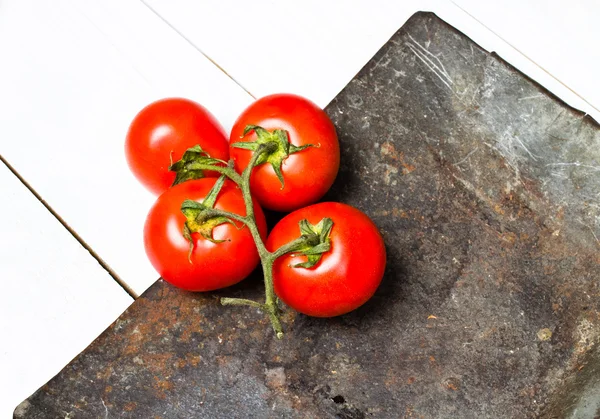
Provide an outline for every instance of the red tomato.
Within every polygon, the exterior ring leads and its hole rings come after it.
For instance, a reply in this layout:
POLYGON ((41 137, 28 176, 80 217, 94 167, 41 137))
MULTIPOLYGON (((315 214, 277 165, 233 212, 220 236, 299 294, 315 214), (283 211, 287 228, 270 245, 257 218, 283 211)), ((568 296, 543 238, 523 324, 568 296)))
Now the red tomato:
MULTIPOLYGON (((220 243, 214 243, 204 238, 199 233, 192 233, 194 248, 191 255, 191 263, 188 259, 189 243, 183 236, 183 228, 186 218, 180 210, 182 202, 187 199, 202 202, 215 183, 216 178, 204 178, 185 182, 170 188, 158 198, 147 217, 144 229, 144 241, 146 252, 152 264, 163 279, 178 287, 191 291, 209 291, 233 285, 248 276, 260 261, 251 233, 247 227, 240 228, 239 221, 237 226, 227 223, 216 226, 213 231, 213 239, 218 240, 226 240, 220 243)), ((245 216, 245 206, 240 189, 232 181, 226 181, 215 202, 215 208, 245 216)), ((266 236, 266 222, 261 208, 256 203, 254 209, 258 227, 262 235, 266 236)))
POLYGON ((286 216, 274 227, 267 240, 267 247, 271 252, 300 236, 298 223, 305 218, 310 224, 316 224, 326 217, 334 220, 330 235, 331 248, 323 254, 321 260, 312 268, 293 267, 294 265, 305 262, 308 257, 294 254, 284 255, 275 261, 273 272, 275 292, 282 301, 297 311, 314 317, 331 317, 348 313, 365 303, 375 292, 383 277, 386 261, 386 253, 383 240, 375 224, 364 213, 353 207, 341 203, 325 202, 300 209, 286 216))
MULTIPOLYGON (((251 188, 253 195, 264 208, 280 211, 291 211, 319 200, 329 189, 333 183, 338 172, 340 160, 339 145, 334 125, 323 110, 305 98, 289 94, 278 94, 264 97, 254 102, 242 113, 233 126, 230 138, 230 144, 241 141, 256 141, 256 133, 252 132, 242 138, 246 125, 258 125, 270 131, 277 129, 287 130, 290 143, 296 146, 310 144, 314 145, 287 157, 283 162, 282 169, 285 185, 283 189, 281 183, 271 165, 266 163, 256 167, 251 178, 251 188)), ((236 170, 241 173, 247 166, 253 151, 231 147, 230 154, 235 163, 236 170)))
POLYGON ((147 106, 138 113, 130 125, 125 144, 126 157, 130 168, 139 181, 152 192, 157 195, 168 189, 175 179, 175 173, 168 170, 171 163, 180 160, 187 149, 198 145, 213 158, 227 161, 229 157, 228 143, 225 132, 218 122, 203 106, 190 100, 179 98, 168 98, 154 102, 147 106))

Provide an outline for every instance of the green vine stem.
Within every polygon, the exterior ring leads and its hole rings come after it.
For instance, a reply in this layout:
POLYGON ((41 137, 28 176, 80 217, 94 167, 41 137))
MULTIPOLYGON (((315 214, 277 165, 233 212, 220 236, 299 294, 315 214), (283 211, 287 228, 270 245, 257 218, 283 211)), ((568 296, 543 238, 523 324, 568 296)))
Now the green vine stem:
POLYGON ((250 190, 250 179, 253 169, 258 163, 262 155, 273 151, 274 144, 267 143, 261 145, 255 150, 249 163, 244 172, 240 175, 234 170, 231 164, 225 167, 217 166, 210 164, 196 164, 195 168, 199 170, 211 170, 226 176, 238 185, 241 189, 245 205, 246 215, 242 216, 230 212, 212 208, 204 210, 202 216, 206 218, 223 216, 244 223, 251 233, 259 255, 264 274, 265 300, 262 304, 248 299, 228 298, 221 298, 221 304, 226 305, 244 305, 258 308, 268 315, 277 338, 281 339, 284 335, 279 317, 279 310, 273 284, 273 264, 276 258, 307 243, 307 238, 303 236, 272 253, 267 250, 257 226, 254 210, 254 205, 250 190))
MULTIPOLYGON (((207 163, 196 161, 193 166, 193 170, 209 170, 226 176, 240 187, 243 197, 247 215, 243 216, 226 211, 210 207, 204 208, 198 216, 198 221, 224 217, 243 223, 250 231, 260 258, 264 276, 265 296, 264 304, 252 300, 235 298, 221 298, 221 304, 237 306, 243 305, 258 308, 269 316, 275 335, 278 339, 283 338, 283 331, 279 317, 280 311, 274 290, 273 277, 273 266, 276 259, 288 253, 297 252, 315 255, 306 249, 317 249, 315 253, 322 253, 323 243, 324 238, 323 234, 319 235, 315 230, 301 230, 300 237, 282 246, 273 252, 267 250, 257 226, 254 210, 254 204, 250 189, 250 177, 255 166, 264 163, 263 155, 267 155, 276 151, 278 144, 271 142, 259 144, 254 151, 250 161, 241 175, 236 172, 231 161, 225 166, 218 166, 211 162, 207 163)), ((328 241, 325 248, 328 249, 328 241)), ((329 230, 324 233, 327 235, 329 230)))
POLYGON ((203 170, 217 172, 228 177, 232 181, 241 186, 242 181, 242 177, 236 172, 230 164, 225 167, 221 166, 217 166, 210 164, 196 164, 195 167, 199 170, 203 170))

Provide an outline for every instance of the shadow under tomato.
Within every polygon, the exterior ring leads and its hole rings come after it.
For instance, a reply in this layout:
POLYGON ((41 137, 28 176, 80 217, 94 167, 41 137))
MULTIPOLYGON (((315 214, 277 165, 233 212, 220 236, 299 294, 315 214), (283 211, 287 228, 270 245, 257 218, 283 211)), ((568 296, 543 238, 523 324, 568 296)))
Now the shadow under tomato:
POLYGON ((371 299, 367 301, 364 305, 353 311, 344 315, 330 318, 322 318, 312 317, 300 314, 296 317, 295 328, 299 329, 315 327, 354 328, 363 329, 369 327, 374 323, 378 323, 383 319, 392 317, 389 315, 402 307, 402 303, 406 296, 403 285, 406 274, 402 257, 390 253, 388 248, 388 259, 384 276, 382 281, 379 287, 371 299))

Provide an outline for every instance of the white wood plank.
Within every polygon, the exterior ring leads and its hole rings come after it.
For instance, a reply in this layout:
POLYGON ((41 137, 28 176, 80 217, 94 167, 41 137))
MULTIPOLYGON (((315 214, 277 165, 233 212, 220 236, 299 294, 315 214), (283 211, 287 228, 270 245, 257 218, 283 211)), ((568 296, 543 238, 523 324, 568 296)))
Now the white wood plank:
POLYGON ((0 66, 0 152, 17 171, 116 273, 125 282, 139 294, 159 278, 144 254, 142 232, 145 216, 154 199, 130 174, 124 156, 124 139, 130 121, 141 108, 152 101, 166 96, 182 96, 196 100, 209 108, 227 129, 252 98, 144 5, 136 0, 100 0, 40 2, 35 0, 3 0, 0 4, 0 56, 4 65, 0 66))
POLYGON ((215 1, 203 0, 142 0, 147 4, 200 49, 214 60, 253 95, 258 96, 279 92, 290 92, 304 95, 324 107, 388 39, 419 7, 419 1, 371 0, 308 0, 295 2, 270 0, 257 0, 249 2, 241 2, 234 0, 215 1))
POLYGON ((12 173, 0 161, 0 188, 3 197, 0 221, 0 277, 2 281, 2 291, 0 295, 0 335, 3 339, 0 354, 0 418, 10 418, 16 406, 49 380, 118 317, 132 301, 131 297, 118 285, 98 263, 12 173))
MULTIPOLYGON (((0 67, 0 151, 83 238, 135 291, 141 292, 157 277, 143 254, 141 239, 142 219, 154 198, 140 188, 127 170, 122 151, 123 137, 131 117, 145 104, 160 97, 175 95, 188 96, 208 106, 228 129, 250 98, 179 35, 178 31, 215 60, 243 85, 257 96, 279 91, 292 91, 309 97, 325 106, 404 21, 418 9, 433 10, 488 49, 493 50, 576 107, 583 108, 571 92, 449 1, 409 2, 378 0, 288 3, 263 0, 249 3, 178 0, 146 0, 149 5, 177 30, 172 30, 153 12, 137 1, 62 0, 49 4, 32 0, 4 0, 0 5, 0 56, 12 65, 0 67)), ((575 26, 571 31, 576 41, 579 35, 575 26)))
POLYGON ((433 11, 487 49, 498 52, 502 57, 570 104, 600 119, 600 113, 568 88, 575 90, 597 108, 600 107, 600 91, 594 71, 598 68, 598 49, 594 46, 599 29, 591 23, 598 14, 600 3, 594 0, 575 0, 576 7, 571 8, 572 2, 533 0, 529 2, 510 1, 493 4, 471 0, 458 0, 459 4, 488 21, 515 46, 510 45, 449 0, 407 1, 383 0, 349 0, 291 2, 268 0, 256 0, 251 2, 194 0, 142 0, 208 56, 214 60, 256 97, 284 90, 304 95, 324 106, 334 97, 389 37, 417 10, 433 11), (526 51, 530 59, 518 51, 526 51))

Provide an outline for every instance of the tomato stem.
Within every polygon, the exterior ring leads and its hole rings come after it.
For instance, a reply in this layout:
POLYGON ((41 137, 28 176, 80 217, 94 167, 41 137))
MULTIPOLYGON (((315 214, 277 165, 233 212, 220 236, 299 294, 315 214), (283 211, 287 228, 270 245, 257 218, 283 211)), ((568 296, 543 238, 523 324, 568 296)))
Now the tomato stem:
MULTIPOLYGON (((235 171, 233 161, 229 161, 226 166, 221 166, 222 161, 210 158, 199 146, 189 149, 181 160, 171 166, 170 170, 177 171, 178 175, 176 183, 203 176, 205 171, 219 172, 221 176, 205 201, 204 205, 191 201, 187 201, 182 204, 182 210, 189 219, 184 228, 184 235, 190 242, 190 255, 193 248, 193 243, 191 239, 191 230, 188 223, 192 223, 195 227, 199 224, 213 219, 219 221, 227 218, 232 224, 234 220, 240 222, 248 228, 254 240, 263 270, 265 290, 265 300, 262 304, 258 302, 246 299, 230 298, 221 298, 221 305, 245 305, 258 308, 269 316, 275 335, 279 340, 284 336, 279 316, 280 312, 273 282, 273 266, 276 259, 284 254, 297 251, 306 251, 320 243, 319 236, 311 230, 307 232, 301 229, 301 237, 281 247, 274 252, 269 252, 264 243, 257 225, 254 210, 254 205, 250 188, 250 179, 254 168, 259 165, 268 162, 268 157, 282 148, 286 157, 290 154, 301 150, 312 145, 297 147, 289 145, 286 131, 277 130, 273 133, 269 133, 260 127, 248 126, 264 136, 268 134, 267 141, 254 143, 237 143, 245 148, 250 144, 253 154, 247 166, 241 175, 235 171), (215 201, 224 181, 224 177, 228 177, 240 187, 244 200, 246 215, 242 216, 234 213, 214 208, 215 201), (272 135, 278 136, 279 142, 269 140, 272 135)), ((203 236, 212 241, 212 228, 209 237, 208 232, 204 232, 203 236)), ((273 167, 280 171, 281 162, 273 167)), ((283 186, 283 176, 279 173, 281 182, 283 186)))
POLYGON ((274 259, 270 253, 264 257, 260 256, 263 269, 265 288, 265 297, 264 310, 269 315, 273 329, 278 339, 282 339, 283 335, 282 327, 279 318, 280 309, 277 304, 277 299, 274 291, 273 280, 273 265, 274 259))
POLYGON ((250 221, 246 224, 251 232, 261 260, 263 271, 265 290, 265 302, 262 308, 269 316, 271 321, 274 332, 280 340, 283 336, 282 327, 279 318, 279 309, 274 290, 272 273, 274 260, 273 254, 266 249, 256 223, 253 202, 250 187, 250 179, 253 169, 258 163, 263 153, 268 153, 272 151, 275 145, 268 143, 259 146, 253 154, 251 159, 241 176, 241 188, 246 207, 246 218, 250 221))
POLYGON ((208 170, 219 173, 226 176, 238 185, 242 185, 242 178, 233 168, 228 165, 227 167, 220 166, 216 166, 211 164, 195 164, 195 168, 199 170, 208 170))
POLYGON ((175 172, 176 176, 172 186, 182 183, 189 180, 204 178, 206 174, 204 170, 200 166, 226 164, 226 162, 219 159, 212 158, 198 145, 195 146, 187 149, 180 160, 174 163, 172 161, 172 155, 170 156, 171 164, 169 167, 169 171, 175 172))
POLYGON ((226 297, 224 297, 220 299, 222 305, 245 305, 254 307, 258 308, 262 310, 263 309, 263 305, 255 301, 247 299, 232 298, 226 297))
POLYGON ((213 208, 209 208, 207 209, 203 209, 202 214, 202 218, 197 221, 202 221, 202 219, 208 219, 212 218, 221 217, 226 217, 244 224, 244 225, 248 225, 249 222, 251 222, 248 217, 244 217, 237 214, 231 212, 213 208))
POLYGON ((313 246, 316 244, 313 237, 303 235, 298 238, 284 245, 283 245, 271 254, 273 259, 274 260, 288 253, 295 252, 307 246, 313 246))
POLYGON ((250 189, 250 178, 254 167, 261 163, 263 154, 272 153, 277 146, 277 144, 267 142, 259 145, 254 152, 248 165, 240 176, 233 169, 231 163, 226 167, 204 167, 198 164, 196 168, 216 171, 228 177, 237 184, 241 189, 245 204, 246 217, 216 209, 208 209, 210 216, 225 216, 244 223, 251 232, 260 258, 263 271, 265 290, 265 300, 263 304, 248 299, 226 298, 221 298, 221 305, 245 305, 258 308, 269 316, 275 335, 280 340, 283 336, 282 326, 279 318, 280 310, 278 305, 273 283, 273 264, 277 258, 287 253, 292 252, 310 245, 315 245, 313 236, 303 235, 297 239, 281 247, 274 252, 269 252, 264 243, 257 225, 254 210, 254 205, 250 189))

